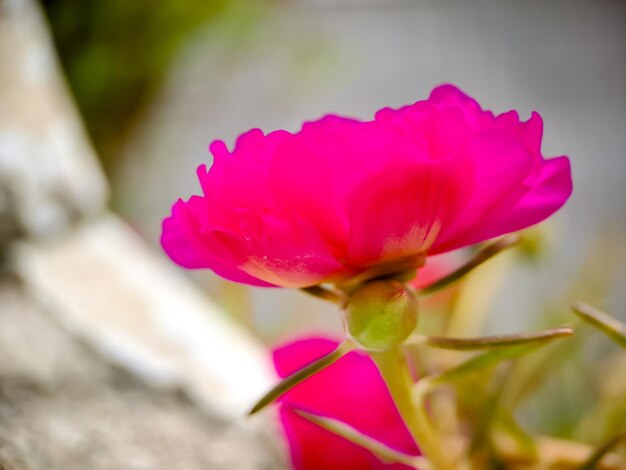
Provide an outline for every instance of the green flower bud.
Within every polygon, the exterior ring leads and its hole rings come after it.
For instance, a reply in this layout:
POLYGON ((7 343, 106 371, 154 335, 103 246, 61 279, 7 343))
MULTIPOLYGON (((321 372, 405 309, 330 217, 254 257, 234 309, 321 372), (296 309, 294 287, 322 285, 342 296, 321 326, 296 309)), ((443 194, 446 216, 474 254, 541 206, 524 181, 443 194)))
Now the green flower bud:
POLYGON ((402 343, 415 329, 417 322, 418 305, 414 294, 402 283, 396 280, 378 280, 366 284, 355 291, 351 297, 344 313, 345 324, 349 336, 363 349, 373 351, 384 351, 402 343))

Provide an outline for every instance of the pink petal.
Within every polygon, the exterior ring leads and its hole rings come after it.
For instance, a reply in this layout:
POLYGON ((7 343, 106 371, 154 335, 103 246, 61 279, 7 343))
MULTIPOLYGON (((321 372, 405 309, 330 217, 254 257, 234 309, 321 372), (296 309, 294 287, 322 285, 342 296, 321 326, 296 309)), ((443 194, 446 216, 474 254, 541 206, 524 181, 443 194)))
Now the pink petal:
POLYGON ((210 223, 231 228, 234 211, 241 208, 273 208, 281 205, 276 199, 269 183, 269 167, 273 153, 289 138, 290 134, 284 131, 279 131, 271 133, 266 136, 258 129, 254 129, 238 137, 234 152, 229 153, 222 141, 213 142, 210 147, 214 155, 214 161, 209 172, 203 164, 198 170, 198 174, 205 198, 210 205, 210 210, 207 215, 210 223))
MULTIPOLYGON (((340 420, 366 434, 398 450, 414 455, 420 454, 395 407, 375 365, 364 352, 353 351, 332 365, 295 387, 280 398, 281 408, 281 419, 289 442, 293 465, 297 470, 338 469, 406 469, 404 465, 385 465, 369 451, 359 447, 295 414, 291 409, 296 408, 340 420)), ((331 351, 337 346, 338 342, 321 338, 309 338, 288 344, 274 351, 274 360, 278 373, 283 377, 298 370, 331 351)))
POLYGON ((542 221, 551 215, 564 205, 572 192, 572 184, 570 163, 568 157, 560 157, 545 161, 541 172, 531 184, 528 192, 510 207, 500 208, 489 216, 473 236, 475 240, 484 240, 529 227, 542 221))
POLYGON ((163 229, 161 239, 161 243, 166 253, 178 264, 189 269, 209 268, 224 278, 237 282, 260 286, 270 286, 270 284, 254 277, 236 267, 240 263, 214 249, 203 235, 198 219, 198 212, 203 212, 203 199, 196 196, 191 198, 189 202, 177 201, 172 210, 172 216, 163 221, 163 229))
POLYGON ((436 87, 432 90, 428 101, 439 106, 452 106, 462 108, 466 108, 474 111, 481 112, 482 110, 479 104, 454 85, 450 84, 443 84, 436 87))
POLYGON ((289 208, 313 224, 320 233, 322 239, 332 247, 336 256, 341 259, 346 259, 348 236, 348 220, 346 212, 346 201, 353 195, 356 185, 388 164, 390 148, 396 144, 396 136, 375 125, 337 116, 327 116, 318 121, 304 124, 303 129, 283 144, 272 158, 271 183, 277 198, 289 208))
POLYGON ((513 110, 502 114, 495 118, 496 126, 502 129, 506 129, 520 137, 521 140, 532 153, 540 157, 541 144, 543 132, 543 122, 541 116, 535 112, 532 113, 530 118, 525 122, 521 122, 517 112, 513 110))
POLYGON ((386 171, 374 176, 362 183, 355 191, 348 207, 350 220, 349 261, 351 265, 366 266, 427 252, 438 237, 441 230, 445 229, 462 210, 472 189, 471 167, 462 161, 439 160, 428 162, 413 162, 405 164, 391 164, 386 171))
POLYGON ((459 157, 459 161, 464 161, 474 169, 471 173, 467 173, 467 177, 473 179, 473 190, 466 204, 449 223, 442 227, 441 233, 432 247, 430 254, 441 253, 482 241, 481 234, 485 233, 485 228, 491 223, 490 214, 501 213, 514 205, 529 189, 523 184, 534 168, 534 156, 509 132, 492 128, 484 131, 473 138, 459 157))
POLYGON ((247 258, 241 268, 264 281, 287 287, 303 287, 350 276, 352 271, 334 257, 330 248, 321 238, 316 228, 297 214, 292 212, 265 211, 250 209, 241 209, 234 214, 240 231, 240 238, 230 246, 247 258))
POLYGON ((344 144, 361 124, 356 121, 336 116, 327 116, 314 123, 305 123, 302 130, 278 149, 271 162, 271 184, 275 194, 284 204, 314 225, 319 231, 323 239, 334 248, 337 256, 345 258, 345 249, 347 228, 340 201, 344 177, 349 177, 359 155, 357 149, 344 144))
MULTIPOLYGON (((231 264, 239 270, 248 273, 248 277, 260 279, 257 285, 275 284, 288 287, 301 287, 319 283, 331 278, 348 276, 351 271, 336 259, 330 246, 323 241, 317 228, 277 197, 270 184, 270 172, 271 154, 292 135, 285 132, 276 132, 265 136, 258 130, 253 130, 239 137, 234 153, 230 154, 221 141, 210 145, 216 160, 208 173, 203 165, 197 170, 205 194, 201 211, 196 211, 192 217, 198 236, 214 258, 220 257, 226 265, 231 264)), ((178 239, 190 235, 189 231, 178 232, 178 239)), ((207 257, 207 253, 200 253, 202 260, 207 257)), ((191 251, 198 246, 195 242, 190 247, 191 251)), ((172 230, 167 224, 163 231, 172 230)))

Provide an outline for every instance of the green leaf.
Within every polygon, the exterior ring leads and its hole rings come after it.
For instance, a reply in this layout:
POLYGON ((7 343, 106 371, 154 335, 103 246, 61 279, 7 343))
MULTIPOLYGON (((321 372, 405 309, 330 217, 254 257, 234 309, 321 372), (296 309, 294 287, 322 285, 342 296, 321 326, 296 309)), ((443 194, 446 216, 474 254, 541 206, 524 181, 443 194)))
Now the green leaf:
POLYGON ((494 366, 506 360, 516 358, 534 350, 539 346, 536 344, 524 344, 507 347, 500 347, 473 357, 454 367, 428 378, 431 384, 440 384, 450 382, 458 379, 470 373, 494 366))
POLYGON ((303 381, 332 364, 352 349, 349 342, 343 341, 336 349, 302 369, 287 377, 281 381, 263 396, 254 406, 248 414, 251 415, 255 414, 273 402, 279 397, 303 381))
POLYGON ((455 271, 430 285, 417 291, 418 297, 423 297, 431 295, 457 282, 473 270, 485 262, 506 249, 515 245, 521 241, 521 237, 517 234, 510 234, 494 242, 487 245, 480 249, 472 259, 455 271))
POLYGON ((571 309, 581 318, 603 332, 619 345, 626 349, 626 325, 622 323, 603 312, 589 305, 582 302, 577 302, 571 309))
POLYGON ((525 333, 506 335, 489 336, 476 338, 451 338, 445 337, 413 335, 409 340, 410 343, 424 344, 431 347, 451 350, 466 351, 505 347, 528 344, 540 344, 554 339, 574 335, 574 329, 567 327, 563 327, 532 333, 525 333))
POLYGON ((341 437, 370 451, 387 463, 400 463, 419 470, 426 470, 431 467, 426 460, 422 457, 410 455, 394 449, 379 441, 338 420, 311 413, 300 409, 294 408, 295 413, 317 425, 341 437))

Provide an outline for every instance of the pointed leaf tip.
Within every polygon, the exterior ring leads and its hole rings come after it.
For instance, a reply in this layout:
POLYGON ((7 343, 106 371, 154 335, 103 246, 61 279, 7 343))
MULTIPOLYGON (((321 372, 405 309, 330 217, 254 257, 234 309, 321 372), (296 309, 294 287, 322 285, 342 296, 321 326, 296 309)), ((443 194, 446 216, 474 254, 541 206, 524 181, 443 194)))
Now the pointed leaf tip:
POLYGON ((330 353, 318 359, 302 369, 292 374, 281 381, 265 394, 253 407, 248 413, 248 417, 254 415, 272 403, 282 395, 297 385, 318 372, 329 366, 351 350, 350 344, 346 341, 340 344, 330 353))
POLYGON ((626 325, 600 310, 588 304, 578 301, 572 307, 574 313, 587 322, 598 329, 603 332, 619 345, 626 349, 626 325))

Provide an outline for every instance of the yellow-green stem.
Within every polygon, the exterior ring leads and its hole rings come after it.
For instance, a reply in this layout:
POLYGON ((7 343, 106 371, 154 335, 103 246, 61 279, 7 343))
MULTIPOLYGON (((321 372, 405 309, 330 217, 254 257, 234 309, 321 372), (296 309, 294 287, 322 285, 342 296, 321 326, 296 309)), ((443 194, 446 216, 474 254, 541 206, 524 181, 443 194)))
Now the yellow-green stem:
POLYGON ((432 433, 426 414, 422 410, 418 410, 412 398, 412 380, 407 365, 405 356, 401 345, 386 351, 369 353, 375 362, 404 421, 413 438, 418 445, 422 453, 432 464, 438 470, 454 470, 454 466, 450 461, 449 456, 443 451, 436 435, 432 433))

